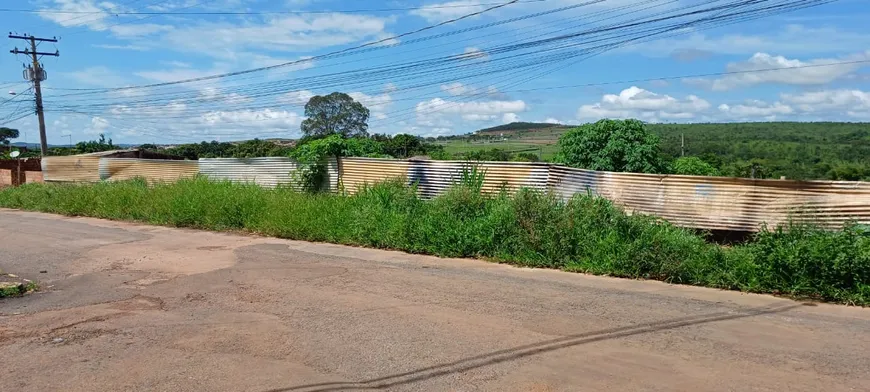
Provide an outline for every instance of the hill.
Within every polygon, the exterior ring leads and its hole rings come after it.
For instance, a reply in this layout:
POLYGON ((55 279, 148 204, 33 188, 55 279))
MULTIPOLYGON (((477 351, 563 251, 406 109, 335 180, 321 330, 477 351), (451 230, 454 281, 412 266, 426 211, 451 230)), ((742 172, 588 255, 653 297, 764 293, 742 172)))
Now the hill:
POLYGON ((514 134, 526 132, 534 132, 540 130, 551 130, 554 128, 570 128, 560 124, 523 122, 513 122, 511 123, 497 126, 478 130, 474 132, 474 134, 483 136, 484 135, 491 135, 496 136, 502 134, 514 134))
MULTIPOLYGON (((660 137, 660 146, 665 159, 672 160, 681 156, 684 150, 686 156, 698 156, 719 168, 723 175, 748 177, 755 167, 756 177, 773 178, 850 180, 870 180, 870 123, 820 122, 809 123, 795 122, 761 122, 751 123, 648 124, 648 129, 660 137), (681 148, 681 139, 686 142, 681 148)), ((506 150, 538 149, 546 160, 557 152, 558 138, 571 127, 562 125, 531 123, 514 123, 480 130, 471 135, 445 142, 447 152, 456 153, 495 148, 506 150)))

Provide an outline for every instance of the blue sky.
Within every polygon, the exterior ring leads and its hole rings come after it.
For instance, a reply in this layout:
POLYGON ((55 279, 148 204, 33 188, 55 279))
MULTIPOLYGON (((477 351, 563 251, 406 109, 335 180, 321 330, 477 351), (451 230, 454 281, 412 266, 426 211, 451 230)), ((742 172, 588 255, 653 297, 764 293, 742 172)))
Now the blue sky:
MULTIPOLYGON (((60 38, 60 43, 43 43, 39 50, 60 52, 60 57, 42 59, 49 76, 44 91, 49 143, 58 144, 93 139, 101 132, 121 143, 160 143, 298 136, 305 101, 312 95, 342 90, 371 109, 370 132, 432 136, 456 134, 513 121, 554 122, 576 124, 606 118, 638 118, 649 122, 796 121, 870 121, 870 62, 870 35, 866 26, 870 1, 843 0, 812 8, 714 28, 692 27, 587 57, 570 57, 566 48, 526 50, 527 57, 554 54, 549 61, 523 68, 506 67, 513 52, 498 52, 497 48, 668 11, 710 1, 690 0, 523 1, 459 21, 396 39, 390 37, 491 7, 508 0, 403 1, 231 0, 31 0, 5 3, 2 7, 43 12, 0 11, 0 24, 13 32, 60 38), (157 87, 99 90, 182 80, 286 63, 278 68, 231 77, 157 87), (395 71, 372 77, 373 68, 426 60, 428 72, 395 71), (379 40, 378 44, 344 56, 321 58, 325 54, 379 40), (700 77, 693 75, 799 66, 795 69, 700 77), (250 12, 244 15, 194 15, 190 12, 250 12), (448 55, 452 62, 442 67, 429 64, 448 55), (175 15, 128 15, 132 12, 169 12, 175 15), (547 11, 551 13, 534 17, 522 17, 547 11)), ((20 80, 23 56, 0 55, 0 87, 23 94, 0 97, 0 118, 18 116, 30 105, 27 84, 20 80)), ((5 125, 26 132, 29 143, 39 140, 35 115, 5 125)), ((23 48, 24 42, 9 39, 6 46, 23 48)))

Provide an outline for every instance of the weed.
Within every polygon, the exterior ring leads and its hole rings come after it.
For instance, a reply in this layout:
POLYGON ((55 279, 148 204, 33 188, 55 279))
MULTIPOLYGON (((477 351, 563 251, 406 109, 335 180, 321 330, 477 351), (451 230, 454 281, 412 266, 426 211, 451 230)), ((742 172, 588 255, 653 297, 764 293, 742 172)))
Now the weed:
POLYGON ((589 194, 579 194, 567 201, 550 194, 524 189, 514 194, 482 192, 484 174, 471 166, 465 170, 455 186, 431 201, 418 198, 416 190, 400 179, 367 187, 352 195, 298 192, 290 188, 266 189, 253 185, 209 181, 203 177, 149 186, 140 180, 82 185, 56 184, 30 184, 0 191, 0 207, 136 221, 162 225, 221 230, 243 230, 277 237, 382 248, 453 257, 481 257, 511 264, 551 268, 631 278, 655 279, 669 282, 763 293, 776 293, 844 303, 870 304, 870 229, 852 224, 838 231, 825 231, 806 224, 789 223, 781 227, 763 230, 746 243, 725 248, 705 241, 703 235, 648 215, 628 215, 608 200, 589 194))
POLYGON ((28 281, 28 282, 19 283, 17 282, 14 283, 10 282, 0 282, 0 298, 19 296, 23 295, 36 290, 38 287, 35 282, 28 281))

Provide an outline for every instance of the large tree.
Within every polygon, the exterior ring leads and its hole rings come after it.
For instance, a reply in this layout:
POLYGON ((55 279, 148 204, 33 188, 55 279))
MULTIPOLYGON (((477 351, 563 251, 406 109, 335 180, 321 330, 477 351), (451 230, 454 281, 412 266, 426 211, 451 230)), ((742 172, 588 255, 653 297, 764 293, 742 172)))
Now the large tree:
POLYGON ((340 92, 334 92, 328 95, 312 97, 305 106, 305 114, 307 118, 301 123, 301 130, 305 137, 322 137, 337 134, 347 137, 367 136, 368 126, 367 122, 370 113, 368 109, 348 95, 340 92))
POLYGON ((0 127, 0 144, 5 145, 10 145, 10 139, 14 139, 19 137, 19 132, 17 129, 13 129, 4 127, 0 127))
POLYGON ((636 120, 601 120, 595 123, 587 124, 571 130, 560 137, 559 142, 559 151, 556 156, 556 162, 568 165, 592 170, 626 172, 660 173, 663 166, 659 155, 659 137, 647 131, 643 122, 636 120))

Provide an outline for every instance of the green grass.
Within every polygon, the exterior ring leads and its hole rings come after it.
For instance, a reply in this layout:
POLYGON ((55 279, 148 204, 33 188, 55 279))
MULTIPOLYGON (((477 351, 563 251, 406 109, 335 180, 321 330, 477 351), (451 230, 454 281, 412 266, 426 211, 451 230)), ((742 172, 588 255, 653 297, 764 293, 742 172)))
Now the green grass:
POLYGON ((851 304, 870 305, 870 235, 863 227, 851 225, 832 233, 809 226, 792 226, 762 232, 748 243, 725 248, 708 242, 699 234, 648 216, 628 215, 607 200, 581 194, 566 202, 549 195, 526 190, 513 195, 484 195, 474 190, 474 176, 469 176, 468 184, 459 183, 444 195, 431 200, 419 200, 414 190, 397 181, 370 187, 353 196, 298 193, 288 189, 267 190, 256 186, 208 181, 202 178, 149 186, 143 181, 134 181, 80 185, 29 184, 0 192, 0 206, 4 207, 213 230, 241 230, 275 237, 363 246, 451 257, 477 257, 523 266, 550 268, 630 278, 655 279, 674 283, 795 296, 851 304))

